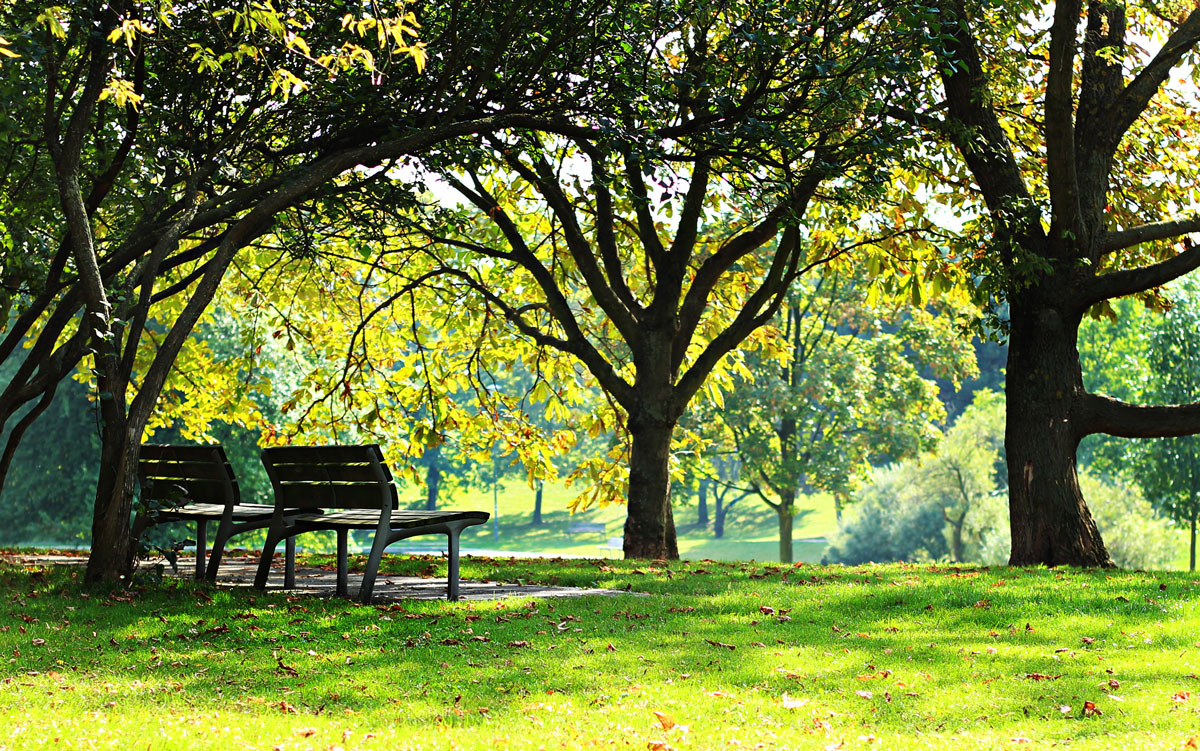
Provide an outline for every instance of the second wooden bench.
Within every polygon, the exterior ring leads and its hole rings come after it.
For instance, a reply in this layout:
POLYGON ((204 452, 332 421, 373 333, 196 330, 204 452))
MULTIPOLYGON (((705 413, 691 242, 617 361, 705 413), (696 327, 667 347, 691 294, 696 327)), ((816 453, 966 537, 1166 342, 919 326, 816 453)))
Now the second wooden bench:
MULTIPOLYGON (((448 579, 447 591, 450 601, 459 597, 459 536, 465 527, 486 523, 490 514, 478 511, 420 511, 399 509, 397 492, 379 446, 372 444, 353 446, 280 447, 263 449, 262 460, 274 488, 275 506, 255 581, 255 587, 265 589, 275 548, 280 541, 311 531, 332 530, 337 532, 337 594, 347 595, 348 532, 353 529, 375 529, 370 553, 359 591, 359 599, 365 603, 370 600, 384 549, 394 542, 418 535, 445 534, 447 538, 448 579)), ((294 566, 288 565, 285 571, 285 587, 294 587, 294 566)))

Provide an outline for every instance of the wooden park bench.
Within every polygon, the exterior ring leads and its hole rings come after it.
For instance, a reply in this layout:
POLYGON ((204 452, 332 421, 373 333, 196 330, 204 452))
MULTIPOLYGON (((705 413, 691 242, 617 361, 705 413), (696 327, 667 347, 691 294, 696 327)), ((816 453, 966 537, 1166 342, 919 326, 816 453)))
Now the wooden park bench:
MULTIPOLYGON (((140 506, 133 527, 134 539, 138 539, 147 527, 162 523, 181 521, 196 523, 196 579, 215 580, 226 543, 234 534, 268 527, 276 508, 266 504, 242 504, 236 476, 221 445, 185 445, 145 444, 140 449, 138 471, 140 490, 140 506), (211 553, 206 557, 207 530, 209 521, 219 522, 211 553)), ((287 546, 287 558, 294 562, 294 542, 287 546)))
MULTIPOLYGON (((283 447, 263 449, 262 459, 274 488, 275 504, 255 581, 255 587, 265 589, 275 548, 281 539, 291 540, 295 535, 318 530, 337 531, 337 594, 347 595, 348 531, 354 529, 375 529, 370 553, 359 591, 359 599, 365 603, 370 600, 384 549, 395 541, 426 534, 445 534, 447 538, 448 578, 448 599, 457 601, 459 594, 459 536, 464 527, 485 523, 491 515, 476 511, 423 511, 398 509, 397 492, 379 446, 372 444, 352 446, 283 447), (302 513, 290 513, 293 508, 300 508, 302 513)), ((294 587, 294 564, 289 561, 285 570, 285 588, 294 587)))

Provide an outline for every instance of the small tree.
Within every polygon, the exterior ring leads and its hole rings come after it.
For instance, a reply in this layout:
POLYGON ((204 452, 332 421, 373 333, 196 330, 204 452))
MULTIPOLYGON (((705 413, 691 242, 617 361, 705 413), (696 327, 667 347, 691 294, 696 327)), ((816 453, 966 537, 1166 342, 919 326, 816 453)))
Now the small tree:
POLYGON ((792 524, 799 494, 819 490, 843 496, 866 476, 872 463, 905 459, 933 446, 940 434, 938 423, 946 416, 934 382, 921 373, 927 366, 957 381, 974 367, 973 350, 954 330, 950 316, 938 316, 906 304, 865 304, 864 282, 849 272, 828 270, 821 276, 795 283, 780 326, 785 354, 782 366, 757 356, 748 362, 752 376, 740 375, 733 390, 724 397, 724 408, 715 412, 737 450, 746 487, 775 511, 779 522, 780 561, 792 562, 792 524))
MULTIPOLYGON (((1166 404, 1200 400, 1200 282, 1189 276, 1169 287, 1170 307, 1160 320, 1151 325, 1150 336, 1152 347, 1149 363, 1153 376, 1149 383, 1149 398, 1166 404)), ((1151 502, 1178 524, 1189 529, 1189 570, 1196 570, 1197 526, 1200 516, 1200 436, 1185 436, 1147 441, 1135 459, 1133 475, 1151 502)))

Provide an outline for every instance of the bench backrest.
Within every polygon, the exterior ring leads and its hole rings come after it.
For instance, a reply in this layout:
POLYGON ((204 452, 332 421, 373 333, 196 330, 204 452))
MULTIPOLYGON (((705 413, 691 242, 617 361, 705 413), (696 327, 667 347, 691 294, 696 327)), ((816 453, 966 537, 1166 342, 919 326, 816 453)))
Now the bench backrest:
POLYGON ((274 489, 276 506, 299 509, 367 509, 398 508, 398 498, 391 474, 384 462, 381 448, 376 444, 350 446, 278 447, 264 449, 261 457, 274 489))
POLYGON ((191 445, 143 444, 139 453, 138 473, 142 500, 175 505, 192 502, 234 505, 240 503, 240 492, 234 472, 221 445, 191 445))

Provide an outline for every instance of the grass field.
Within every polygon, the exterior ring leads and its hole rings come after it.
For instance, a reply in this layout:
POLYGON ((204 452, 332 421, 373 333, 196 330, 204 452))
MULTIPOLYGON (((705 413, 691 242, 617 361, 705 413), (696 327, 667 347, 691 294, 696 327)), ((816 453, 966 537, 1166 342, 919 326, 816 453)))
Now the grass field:
MULTIPOLYGON (((1200 584, 1189 575, 1106 571, 981 569, 913 566, 793 567, 704 561, 649 565, 616 561, 467 559, 463 562, 465 578, 602 586, 647 593, 571 599, 452 603, 420 600, 387 607, 169 583, 141 590, 80 592, 76 571, 0 567, 0 594, 8 605, 0 620, 0 647, 8 658, 0 700, 0 749, 313 749, 825 749, 1187 749, 1200 743, 1200 584)), ((396 574, 426 570, 432 561, 419 557, 386 561, 396 574)))
MULTIPOLYGON (((606 549, 608 538, 621 536, 626 510, 623 505, 612 505, 572 515, 567 506, 577 492, 559 485, 547 485, 543 502, 543 525, 531 524, 535 493, 522 481, 506 481, 496 496, 499 508, 499 535, 494 535, 494 525, 470 528, 463 538, 463 544, 474 548, 537 552, 594 557, 615 554, 606 549), (568 524, 573 521, 600 522, 606 525, 606 534, 566 535, 568 524)), ((681 556, 692 559, 743 560, 778 560, 778 528, 774 512, 758 500, 747 498, 735 505, 728 517, 725 534, 721 539, 714 538, 711 524, 706 528, 696 524, 697 512, 695 505, 675 508, 675 517, 681 556)), ((831 537, 837 528, 832 500, 824 496, 812 496, 796 518, 793 549, 796 561, 819 562, 826 547, 824 543, 802 542, 806 539, 831 537)), ((444 507, 493 511, 493 499, 489 490, 472 490, 451 497, 443 503, 444 507)), ((714 513, 710 501, 710 519, 714 513)))

